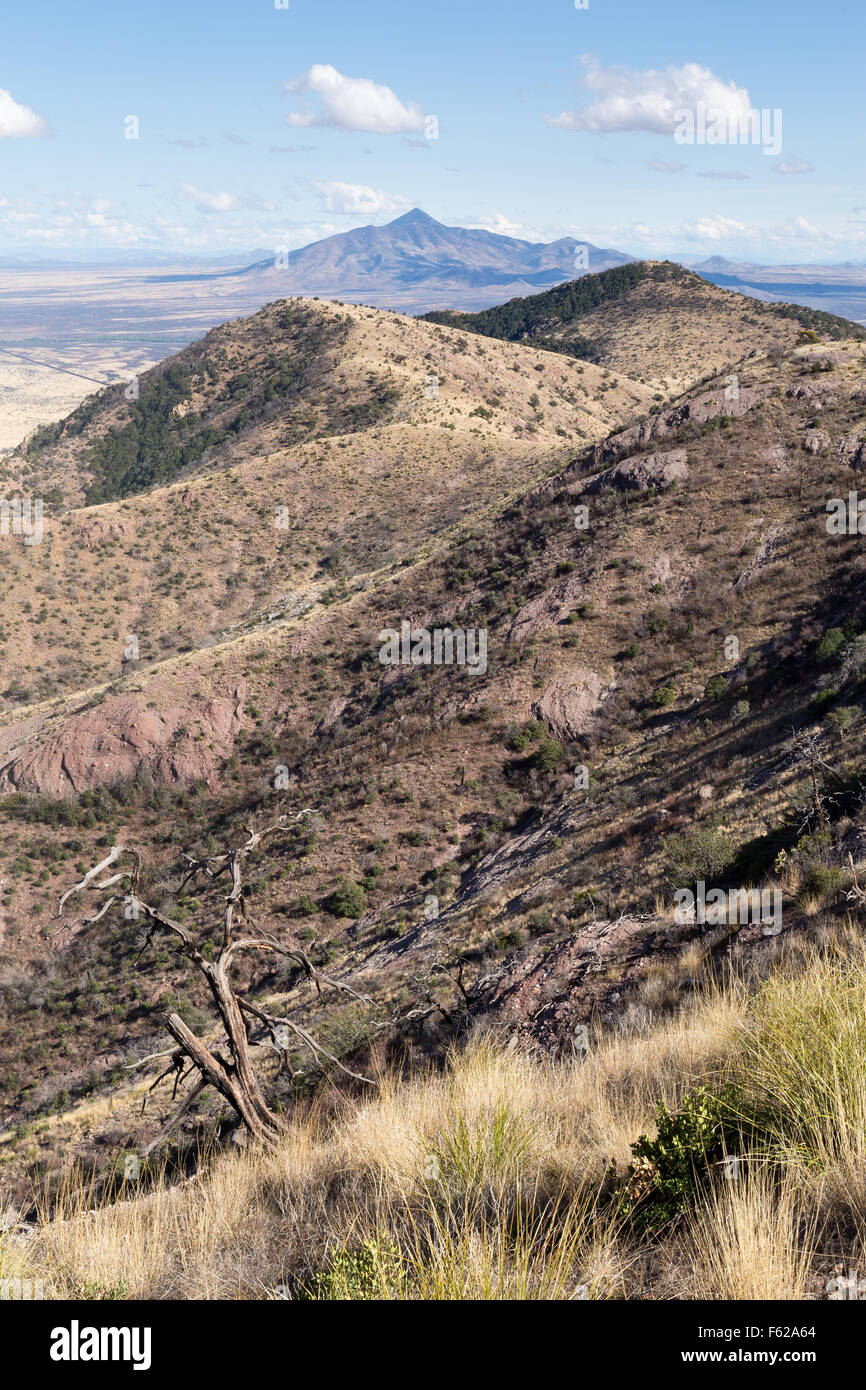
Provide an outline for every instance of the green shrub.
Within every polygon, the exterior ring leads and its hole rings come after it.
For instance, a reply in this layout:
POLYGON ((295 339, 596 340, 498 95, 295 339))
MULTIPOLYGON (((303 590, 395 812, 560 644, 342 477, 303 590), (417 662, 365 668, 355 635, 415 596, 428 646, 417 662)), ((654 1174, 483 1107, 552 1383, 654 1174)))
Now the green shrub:
POLYGON ((841 869, 818 864, 813 867, 804 882, 801 889, 802 894, 816 896, 826 903, 832 901, 838 894, 845 880, 845 875, 841 869))
POLYGON ((541 721, 531 720, 521 726, 511 726, 506 737, 506 745, 513 751, 523 751, 532 743, 542 738, 545 732, 545 726, 541 721))
POLYGON ((401 1251, 394 1241, 383 1235, 377 1235, 354 1249, 343 1247, 332 1254, 328 1269, 315 1274, 311 1284, 299 1288, 297 1297, 302 1300, 353 1301, 371 1301, 404 1298, 406 1279, 401 1251))
POLYGON ((544 738, 528 761, 532 767, 543 772, 553 772, 564 762, 565 752, 560 742, 550 738, 544 738))
POLYGON ((709 679, 706 684, 704 690, 704 698, 711 701, 717 701, 723 698, 727 692, 728 686, 727 678, 722 674, 716 674, 709 679))
POLYGON ((842 706, 836 710, 832 711, 827 717, 827 723, 843 738, 857 719, 860 712, 857 706, 842 706))
POLYGON ((336 917, 357 918, 363 914, 366 908, 366 898, 364 890, 360 885, 350 881, 343 881, 326 899, 324 905, 327 911, 336 917))
POLYGON ((733 1086, 725 1086, 718 1095, 703 1085, 684 1098, 679 1112, 673 1113, 661 1102, 658 1107, 657 1136, 653 1141, 643 1134, 631 1147, 636 1162, 630 1166, 624 1190, 624 1212, 640 1229, 658 1229, 686 1210, 696 1199, 713 1166, 740 1152, 742 1141, 738 1119, 738 1093, 733 1086))
POLYGON ((704 823, 684 832, 674 833, 663 838, 663 850, 668 866, 668 879, 672 886, 679 887, 702 880, 709 882, 717 877, 734 861, 735 849, 729 837, 714 824, 704 823))
POLYGON ((838 653, 845 644, 845 634, 841 628, 835 627, 827 630, 819 641, 816 652, 818 659, 824 661, 829 660, 838 653))
POLYGON ((298 917, 312 915, 317 911, 316 905, 308 894, 301 894, 290 903, 289 912, 292 917, 298 917))

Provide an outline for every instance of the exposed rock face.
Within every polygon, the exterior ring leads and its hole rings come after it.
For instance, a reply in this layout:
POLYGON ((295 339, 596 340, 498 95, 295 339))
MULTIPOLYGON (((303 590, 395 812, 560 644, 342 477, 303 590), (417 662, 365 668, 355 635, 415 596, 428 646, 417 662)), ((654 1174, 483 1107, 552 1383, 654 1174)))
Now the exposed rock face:
POLYGON ((594 729, 602 709, 601 701, 605 686, 599 675, 591 670, 581 668, 573 672, 570 676, 559 678, 551 683, 532 707, 532 712, 537 718, 545 721, 554 736, 572 740, 589 733, 594 729))
POLYGON ((552 947, 531 946, 494 969, 476 984, 474 1005, 477 1018, 491 1026, 508 1029, 514 1036, 557 1052, 581 1046, 580 1024, 586 1025, 617 1001, 624 986, 640 976, 642 959, 651 953, 664 929, 658 919, 622 918, 617 921, 595 921, 552 947), (615 961, 618 967, 615 984, 607 973, 615 961))
POLYGON ((738 578, 731 587, 738 590, 747 587, 775 557, 782 543, 783 531, 781 524, 774 524, 762 535, 756 552, 738 578))
POLYGON ((111 697, 96 707, 68 717, 35 745, 15 750, 10 760, 0 769, 0 792, 20 791, 62 798, 131 778, 145 770, 157 781, 185 786, 201 780, 215 786, 218 763, 230 754, 242 721, 245 691, 240 685, 233 694, 190 704, 148 710, 145 700, 133 695, 111 697))
POLYGON ((677 481, 684 481, 688 476, 687 452, 683 447, 666 452, 652 453, 627 458, 598 474, 586 484, 583 490, 586 495, 594 495, 606 488, 611 487, 621 491, 645 490, 651 487, 662 489, 677 481))
POLYGON ((831 444, 830 438, 824 431, 818 430, 811 430, 804 435, 803 442, 803 447, 806 452, 813 455, 826 452, 829 448, 831 444))
POLYGON ((854 469, 866 468, 866 442, 861 433, 851 433, 839 439, 835 449, 835 457, 842 466, 854 469))
POLYGON ((812 370, 818 372, 827 372, 847 365, 856 359, 848 352, 841 349, 812 355, 807 359, 812 370))
POLYGON ((770 386, 750 387, 739 387, 732 385, 729 389, 723 386, 694 397, 673 410, 659 414, 615 434, 594 447, 591 453, 592 466, 596 467, 665 438, 688 424, 703 424, 722 415, 739 418, 770 395, 770 386))
POLYGON ((791 386, 786 393, 787 398, 802 401, 811 408, 819 410, 833 408, 838 404, 838 398, 834 390, 838 385, 838 381, 829 381, 804 381, 791 386))
POLYGON ((330 704, 316 727, 316 734, 332 732, 342 727, 342 717, 349 704, 348 697, 336 697, 330 704))
POLYGON ((524 605, 515 616, 508 634, 508 641, 522 641, 561 620, 584 598, 589 595, 592 585, 591 580, 574 573, 558 580, 550 587, 524 605))
POLYGON ((74 530, 78 541, 88 552, 108 541, 127 539, 135 535, 135 526, 132 520, 119 514, 114 508, 95 508, 83 515, 74 517, 74 530))

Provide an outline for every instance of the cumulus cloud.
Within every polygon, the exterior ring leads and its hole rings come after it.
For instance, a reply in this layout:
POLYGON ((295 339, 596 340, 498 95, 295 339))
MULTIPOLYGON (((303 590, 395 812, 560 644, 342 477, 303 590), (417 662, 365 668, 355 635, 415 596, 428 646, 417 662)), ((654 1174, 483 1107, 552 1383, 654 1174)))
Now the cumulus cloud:
POLYGON ((0 138, 32 138, 47 135, 47 125, 43 117, 33 110, 15 101, 8 90, 0 89, 0 138))
POLYGON ((493 216, 487 215, 477 218, 477 225, 485 230, 489 230, 501 235, 513 238, 524 239, 529 235, 534 234, 534 230, 509 218, 500 211, 493 216))
POLYGON ((751 105, 748 91, 715 76, 710 69, 695 63, 643 71, 618 66, 604 69, 595 60, 582 58, 585 69, 584 84, 596 97, 587 107, 546 117, 549 126, 599 133, 641 131, 663 134, 672 134, 678 125, 677 113, 684 110, 696 111, 698 102, 704 103, 708 112, 727 122, 730 130, 746 123, 751 105))
POLYGON ((237 205, 238 200, 234 195, 223 191, 212 193, 200 190, 188 184, 181 184, 179 187, 182 197, 193 203, 199 212, 212 213, 229 211, 237 205))
POLYGON ((798 175, 813 172, 813 165, 809 162, 798 157, 794 157, 790 159, 781 161, 773 167, 773 172, 783 175, 798 175))
POLYGON ((321 196, 323 208, 327 211, 336 213, 353 214, 359 213, 373 215, 390 212, 398 212, 406 210, 410 207, 408 200, 399 195, 393 195, 362 185, 336 181, 332 182, 318 182, 315 186, 321 196))
POLYGON ((21 245, 68 246, 84 245, 129 246, 145 244, 149 238, 146 228, 130 221, 119 207, 108 200, 77 194, 70 198, 54 198, 42 197, 36 202, 18 198, 0 200, 0 237, 21 245))
POLYGON ((700 218, 696 223, 684 227, 684 232, 701 240, 716 241, 740 237, 749 233, 749 229, 742 223, 720 215, 700 218))
POLYGON ((424 132, 425 115, 416 103, 403 104, 391 88, 368 79, 346 77, 331 65, 316 64, 303 74, 284 85, 284 91, 293 94, 311 92, 320 98, 320 110, 312 110, 307 102, 305 111, 293 113, 285 118, 287 124, 294 127, 330 127, 343 130, 383 133, 403 133, 424 132))

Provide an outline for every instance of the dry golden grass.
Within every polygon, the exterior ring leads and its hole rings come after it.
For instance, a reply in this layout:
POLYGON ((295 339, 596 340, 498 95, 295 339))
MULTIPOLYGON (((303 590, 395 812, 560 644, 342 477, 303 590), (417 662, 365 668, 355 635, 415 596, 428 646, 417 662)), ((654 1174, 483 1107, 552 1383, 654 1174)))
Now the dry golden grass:
POLYGON ((691 1215, 684 1238, 684 1253, 694 1268, 694 1297, 716 1300, 801 1300, 806 1296, 817 1244, 816 1214, 803 1211, 801 1190, 790 1176, 780 1184, 764 1166, 745 1167, 736 1180, 722 1181, 712 1187, 705 1204, 691 1215))
POLYGON ((611 1160, 622 1170, 630 1159, 630 1143, 642 1129, 650 1128, 659 1096, 674 1104, 695 1080, 720 1064, 739 1007, 732 996, 720 996, 643 1038, 599 1038, 585 1062, 540 1060, 480 1042, 454 1055, 447 1070, 406 1082, 386 1073, 373 1100, 346 1101, 336 1120, 326 1125, 315 1111, 298 1123, 277 1154, 220 1155, 195 1181, 171 1187, 166 1181, 138 1198, 130 1186, 114 1204, 92 1212, 93 1193, 70 1180, 43 1221, 29 1258, 29 1273, 46 1281, 56 1296, 115 1293, 132 1298, 257 1298, 277 1286, 327 1267, 332 1252, 389 1231, 404 1252, 416 1297, 607 1297, 620 1295, 632 1255, 619 1239, 615 1210, 602 1216, 596 1199, 611 1160))
POLYGON ((851 1231, 866 1235, 866 1089, 861 1042, 866 961, 862 945, 842 940, 825 947, 788 948, 776 972, 752 988, 734 976, 724 988, 708 986, 697 1003, 637 1036, 597 1035, 585 1059, 555 1060, 504 1049, 483 1038, 452 1054, 447 1067, 405 1080, 385 1072, 373 1097, 343 1098, 328 1114, 314 1105, 296 1124, 278 1151, 205 1155, 195 1179, 172 1185, 165 1173, 141 1196, 130 1183, 113 1204, 95 1208, 94 1188, 70 1178, 28 1244, 0 1243, 2 1275, 41 1279, 52 1297, 175 1299, 349 1298, 426 1299, 804 1299, 820 1287, 829 1232, 848 1231, 845 1256, 856 1263, 851 1231), (734 1079, 763 1119, 764 1139, 744 1158, 733 1180, 713 1179, 682 1219, 647 1242, 630 1226, 611 1186, 612 1164, 623 1174, 638 1134, 653 1131, 658 1101, 674 1110, 696 1083, 734 1079))
POLYGON ((420 1299, 805 1298, 818 1286, 827 1229, 866 1232, 866 1081, 860 1035, 866 959, 862 948, 842 941, 825 948, 788 949, 778 970, 751 990, 735 976, 723 988, 708 985, 695 1005, 637 1035, 598 1035, 585 1059, 555 1060, 504 1049, 483 1038, 452 1054, 447 1068, 403 1080, 389 1072, 381 1075, 375 1097, 345 1098, 327 1115, 315 1105, 299 1120, 278 1151, 205 1155, 196 1178, 173 1186, 164 1172, 142 1196, 129 1183, 112 1205, 95 1206, 94 1188, 70 1179, 42 1216, 36 1238, 21 1247, 8 1238, 0 1246, 2 1273, 42 1280, 53 1298, 254 1299, 287 1297, 420 1299), (735 1079, 765 1125, 764 1145, 746 1154, 734 1180, 714 1179, 684 1217, 647 1242, 629 1224, 611 1187, 611 1172, 625 1173, 637 1135, 652 1132, 659 1100, 674 1110, 696 1083, 735 1079))

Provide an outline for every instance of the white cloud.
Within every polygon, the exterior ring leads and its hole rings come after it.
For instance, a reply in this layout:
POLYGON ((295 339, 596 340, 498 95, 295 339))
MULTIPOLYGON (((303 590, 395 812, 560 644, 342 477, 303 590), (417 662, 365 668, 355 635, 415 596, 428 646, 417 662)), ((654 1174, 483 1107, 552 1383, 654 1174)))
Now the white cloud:
POLYGON ((483 229, 488 230, 507 237, 525 239, 532 234, 532 230, 524 225, 508 218, 500 212, 492 216, 482 216, 477 219, 477 225, 483 229))
POLYGON ((653 69, 642 71, 620 67, 602 68, 593 60, 584 58, 585 73, 584 85, 597 96, 589 105, 575 111, 564 111, 555 117, 546 117, 548 124, 565 129, 598 133, 632 131, 643 131, 665 134, 673 133, 678 123, 677 113, 684 110, 695 111, 700 100, 715 117, 725 119, 730 127, 739 128, 739 123, 746 120, 751 104, 747 90, 721 80, 707 68, 695 63, 687 63, 680 67, 670 65, 663 71, 653 69))
POLYGON ((37 137, 47 134, 47 125, 44 118, 30 108, 16 102, 8 90, 0 89, 0 138, 28 138, 37 137))
POLYGON ((393 195, 362 185, 336 181, 315 183, 315 186, 321 196, 323 209, 329 212, 355 214, 360 213, 373 215, 408 210, 410 206, 409 201, 400 195, 393 195))
POLYGON ((700 240, 716 241, 741 237, 749 233, 749 229, 743 224, 732 219, 719 215, 700 218, 696 223, 687 226, 683 229, 686 235, 690 235, 700 240))
POLYGON ((679 173, 687 167, 684 163, 677 161, 662 161, 654 159, 647 162, 650 169, 658 172, 671 173, 679 173))
POLYGON ((425 115, 416 103, 403 104, 390 88, 367 79, 346 77, 331 65, 316 64, 305 73, 284 85, 284 91, 291 93, 311 92, 321 97, 321 107, 319 111, 308 110, 293 113, 285 118, 287 124, 294 127, 324 126, 345 130, 384 133, 403 133, 424 132, 425 115))
POLYGON ((224 212, 229 211, 236 206, 238 201, 235 195, 225 192, 209 193, 198 189, 188 184, 181 184, 179 188, 183 197, 194 204, 199 211, 207 213, 224 212))
POLYGON ((795 157, 790 159, 782 161, 773 167, 773 172, 783 175, 799 175, 815 171, 811 163, 798 157, 795 157))

